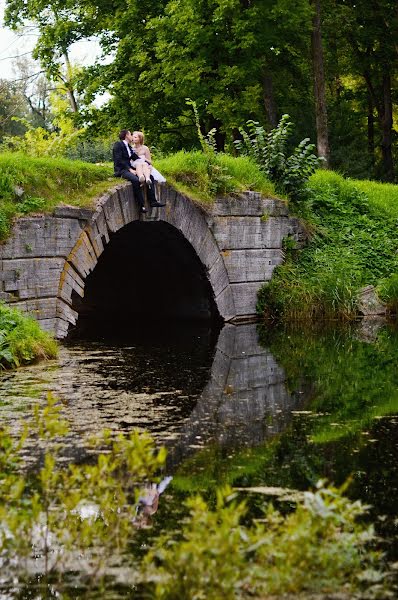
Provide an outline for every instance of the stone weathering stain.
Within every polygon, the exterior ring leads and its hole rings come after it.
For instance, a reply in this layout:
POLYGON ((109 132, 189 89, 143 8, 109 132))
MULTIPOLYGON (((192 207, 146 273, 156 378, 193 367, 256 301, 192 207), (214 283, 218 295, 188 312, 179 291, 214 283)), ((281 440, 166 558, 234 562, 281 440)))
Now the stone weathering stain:
POLYGON ((289 217, 286 205, 282 200, 264 198, 257 192, 242 193, 232 197, 218 198, 211 208, 205 209, 168 186, 162 186, 158 193, 159 199, 167 205, 143 215, 139 213, 133 197, 131 183, 124 183, 115 187, 98 200, 96 211, 71 207, 59 207, 50 215, 19 218, 15 223, 10 237, 0 248, 0 298, 34 316, 45 329, 62 338, 67 335, 69 326, 77 322, 79 314, 73 307, 73 295, 84 296, 86 278, 95 268, 106 246, 112 242, 112 235, 130 223, 140 220, 148 223, 165 222, 178 230, 190 244, 203 265, 219 315, 226 321, 246 320, 254 317, 258 290, 263 283, 271 278, 274 268, 283 261, 282 241, 287 236, 292 236, 300 245, 305 238, 298 219, 289 217))

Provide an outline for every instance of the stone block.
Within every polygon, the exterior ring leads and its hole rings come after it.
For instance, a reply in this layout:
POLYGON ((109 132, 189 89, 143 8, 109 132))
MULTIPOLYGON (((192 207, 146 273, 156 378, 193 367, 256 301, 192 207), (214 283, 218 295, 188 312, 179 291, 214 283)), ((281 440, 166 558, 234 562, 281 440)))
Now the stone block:
POLYGON ((260 216, 264 215, 273 216, 288 216, 287 202, 279 199, 265 198, 258 192, 245 192, 247 193, 234 194, 230 197, 217 198, 212 209, 213 216, 260 216))
POLYGON ((235 317, 239 317, 246 316, 244 317, 256 316, 257 293, 263 282, 250 282, 248 283, 234 283, 229 286, 231 290, 234 302, 235 312, 235 317))
POLYGON ((222 258, 220 254, 217 260, 209 271, 208 274, 209 278, 215 297, 217 297, 229 284, 228 274, 222 258))
POLYGON ((68 261, 75 269, 83 279, 94 269, 97 263, 97 259, 96 254, 88 236, 87 236, 86 232, 83 232, 68 257, 68 261))
POLYGON ((275 267, 283 262, 283 256, 282 249, 260 249, 252 250, 248 249, 242 250, 224 250, 222 253, 224 259, 224 263, 227 270, 230 282, 267 281, 271 279, 272 273, 275 267))
POLYGON ((122 228, 125 224, 121 207, 119 200, 118 194, 117 193, 109 195, 109 197, 103 206, 103 210, 106 218, 108 228, 110 232, 115 232, 122 228))
POLYGON ((2 277, 6 279, 4 283, 4 292, 16 292, 19 299, 36 298, 47 296, 57 296, 59 278, 64 264, 64 259, 56 257, 54 258, 47 257, 45 258, 17 259, 4 261, 2 277))
POLYGON ((131 183, 127 185, 122 187, 118 191, 118 195, 122 214, 125 225, 126 224, 138 219, 140 214, 138 210, 138 206, 134 198, 133 192, 131 183))
POLYGON ((220 315, 224 320, 228 322, 236 316, 236 311, 234 303, 234 297, 232 293, 230 284, 215 297, 215 301, 220 315))

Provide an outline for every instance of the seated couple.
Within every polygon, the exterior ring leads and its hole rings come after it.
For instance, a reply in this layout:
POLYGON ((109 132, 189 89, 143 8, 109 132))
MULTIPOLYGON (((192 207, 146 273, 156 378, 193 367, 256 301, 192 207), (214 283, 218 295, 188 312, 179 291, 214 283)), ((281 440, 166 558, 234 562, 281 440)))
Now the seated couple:
POLYGON ((158 181, 165 181, 158 171, 153 168, 151 164, 151 159, 149 148, 143 145, 144 138, 142 132, 135 132, 132 134, 129 130, 123 129, 119 135, 119 141, 114 144, 113 151, 114 173, 116 177, 121 177, 131 182, 133 186, 133 191, 141 212, 147 212, 144 203, 144 199, 141 188, 141 184, 146 184, 147 188, 148 199, 151 207, 157 207, 166 206, 163 203, 157 202, 154 189, 155 174, 158 181))

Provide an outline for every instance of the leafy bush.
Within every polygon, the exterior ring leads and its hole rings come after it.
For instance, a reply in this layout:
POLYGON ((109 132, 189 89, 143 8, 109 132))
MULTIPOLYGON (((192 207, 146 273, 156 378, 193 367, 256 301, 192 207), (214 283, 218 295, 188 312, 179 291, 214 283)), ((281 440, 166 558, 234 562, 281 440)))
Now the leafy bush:
POLYGON ((53 338, 47 333, 43 331, 35 320, 23 314, 19 311, 0 302, 0 367, 5 368, 9 368, 16 367, 33 362, 37 360, 56 357, 57 353, 57 344, 53 338))
POLYGON ((285 193, 293 199, 300 199, 305 195, 306 183, 309 178, 322 163, 322 159, 318 159, 314 153, 315 146, 309 143, 309 137, 302 140, 290 156, 287 156, 287 144, 292 128, 292 124, 289 120, 289 115, 284 114, 277 127, 267 134, 264 129, 259 123, 251 120, 247 121, 248 132, 241 128, 239 130, 243 138, 234 142, 239 152, 248 156, 254 160, 276 186, 278 192, 285 193))
POLYGON ((380 554, 365 549, 374 537, 373 527, 365 524, 358 519, 368 511, 359 501, 352 502, 342 495, 342 490, 320 484, 315 492, 307 492, 303 504, 286 517, 269 505, 263 517, 253 525, 243 525, 247 512, 244 503, 236 503, 230 489, 218 493, 216 506, 213 512, 200 496, 188 500, 187 505, 190 510, 190 516, 183 528, 181 540, 170 540, 166 535, 158 539, 146 558, 148 576, 155 580, 155 597, 170 600, 190 600, 196 598, 236 600, 246 598, 265 598, 272 594, 327 592, 343 589, 351 594, 360 589, 362 583, 368 589, 383 580, 384 574, 379 568, 380 554))
POLYGON ((81 137, 76 139, 65 149, 64 156, 69 159, 74 160, 78 160, 93 163, 109 162, 112 156, 112 147, 115 140, 113 138, 97 139, 85 139, 81 137))
POLYGON ((64 573, 73 572, 73 596, 77 586, 96 587, 96 595, 83 597, 102 597, 104 568, 124 552, 134 532, 132 525, 136 514, 139 494, 139 485, 154 477, 156 472, 164 463, 166 454, 164 449, 156 450, 153 440, 148 435, 135 433, 113 437, 107 432, 90 441, 90 449, 93 454, 89 464, 63 464, 62 451, 69 425, 61 416, 61 408, 50 394, 45 407, 41 409, 36 405, 33 417, 24 429, 20 439, 14 439, 7 430, 0 430, 0 475, 2 483, 0 491, 0 556, 2 564, 8 567, 2 572, 2 590, 7 583, 19 598, 17 590, 36 573, 37 597, 49 597, 49 589, 58 597, 70 597, 63 595, 64 573), (39 461, 37 474, 22 472, 21 450, 28 451, 32 443, 39 461), (43 456, 37 455, 38 448, 42 449, 43 456))
POLYGON ((49 131, 41 127, 34 127, 27 119, 14 118, 22 123, 27 129, 23 136, 8 136, 4 137, 0 149, 2 151, 24 152, 26 155, 34 157, 60 157, 65 156, 68 148, 76 143, 76 141, 82 134, 82 130, 75 130, 72 125, 61 131, 49 131))

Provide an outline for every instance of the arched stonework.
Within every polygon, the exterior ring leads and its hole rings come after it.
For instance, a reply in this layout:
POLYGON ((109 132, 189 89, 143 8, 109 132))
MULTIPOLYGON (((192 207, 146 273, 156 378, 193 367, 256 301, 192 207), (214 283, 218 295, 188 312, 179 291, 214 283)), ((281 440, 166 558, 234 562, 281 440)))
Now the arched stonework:
POLYGON ((164 221, 179 230, 195 251, 205 269, 219 313, 226 322, 255 316, 256 293, 263 282, 270 279, 273 269, 283 260, 282 239, 291 234, 297 239, 301 236, 298 221, 288 217, 286 205, 282 201, 264 198, 259 194, 250 192, 230 198, 220 198, 207 210, 167 185, 158 189, 158 198, 167 203, 165 207, 151 209, 145 214, 139 213, 132 192, 131 184, 122 182, 98 200, 96 211, 66 206, 55 209, 53 215, 20 218, 16 221, 10 238, 0 246, 0 298, 35 316, 45 328, 61 338, 67 334, 69 324, 76 322, 78 315, 72 308, 73 293, 83 297, 86 278, 94 269, 112 234, 133 221, 164 221))

